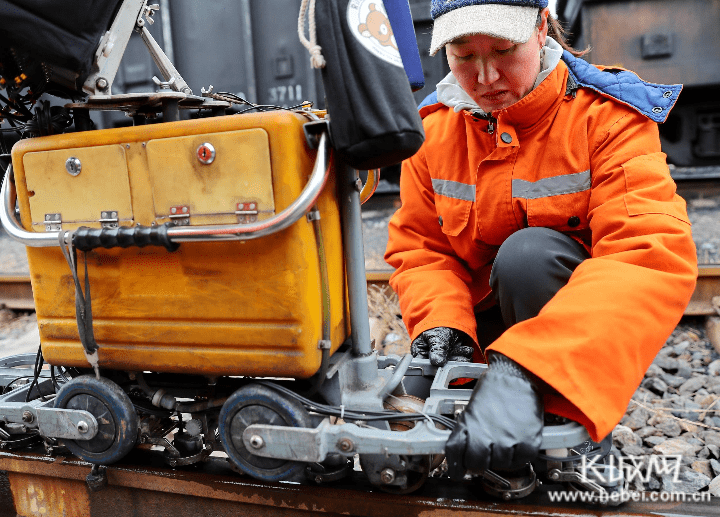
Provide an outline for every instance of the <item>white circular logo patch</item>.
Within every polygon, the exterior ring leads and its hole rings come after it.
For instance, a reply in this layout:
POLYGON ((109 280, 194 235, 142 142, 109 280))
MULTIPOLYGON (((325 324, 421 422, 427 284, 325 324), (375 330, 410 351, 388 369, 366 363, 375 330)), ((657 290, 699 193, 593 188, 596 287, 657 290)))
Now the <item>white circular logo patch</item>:
POLYGON ((362 45, 375 56, 391 64, 403 68, 402 61, 393 32, 382 2, 378 0, 349 0, 347 8, 347 21, 351 32, 362 45))

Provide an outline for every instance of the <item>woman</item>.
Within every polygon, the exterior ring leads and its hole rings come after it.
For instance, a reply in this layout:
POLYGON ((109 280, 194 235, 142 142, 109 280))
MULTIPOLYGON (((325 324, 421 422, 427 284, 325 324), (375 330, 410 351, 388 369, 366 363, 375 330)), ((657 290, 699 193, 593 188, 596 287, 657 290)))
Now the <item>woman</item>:
POLYGON ((548 0, 432 0, 433 24, 431 55, 445 47, 451 72, 420 107, 427 139, 418 153, 404 163, 401 178, 402 206, 391 221, 386 261, 396 268, 390 283, 399 295, 403 317, 413 340, 412 352, 440 366, 449 360, 489 360, 488 372, 480 379, 446 446, 451 476, 461 477, 466 469, 515 468, 535 458, 541 441, 544 410, 582 423, 596 442, 613 430, 652 360, 681 317, 693 291, 697 272, 696 257, 684 201, 678 197, 660 146, 657 124, 665 120, 682 87, 647 84, 629 71, 590 66, 548 36, 548 0))

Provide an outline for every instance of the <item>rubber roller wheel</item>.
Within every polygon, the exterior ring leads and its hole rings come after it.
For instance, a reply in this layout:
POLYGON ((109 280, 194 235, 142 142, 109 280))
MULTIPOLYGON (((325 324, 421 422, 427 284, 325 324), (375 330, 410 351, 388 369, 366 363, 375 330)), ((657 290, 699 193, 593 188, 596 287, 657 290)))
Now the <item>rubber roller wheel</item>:
POLYGON ((116 383, 104 378, 98 379, 88 375, 78 377, 64 385, 58 393, 53 406, 57 408, 84 410, 90 412, 98 422, 98 433, 91 440, 63 440, 63 444, 76 456, 92 464, 108 465, 116 462, 125 456, 134 447, 137 438, 138 420, 135 410, 127 394, 116 383))
POLYGON ((249 384, 239 389, 229 397, 220 411, 219 420, 220 439, 228 456, 239 470, 257 479, 269 481, 289 480, 304 475, 306 463, 257 456, 246 448, 242 439, 243 433, 248 426, 255 424, 262 424, 295 427, 311 427, 311 418, 301 403, 285 396, 267 386, 258 384, 249 384))

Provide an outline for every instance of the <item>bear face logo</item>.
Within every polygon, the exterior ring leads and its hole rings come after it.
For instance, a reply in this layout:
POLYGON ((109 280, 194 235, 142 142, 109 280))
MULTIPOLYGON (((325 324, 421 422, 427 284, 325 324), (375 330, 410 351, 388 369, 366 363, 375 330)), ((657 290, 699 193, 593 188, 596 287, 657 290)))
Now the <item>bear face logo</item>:
POLYGON ((349 28, 356 40, 360 42, 363 47, 376 57, 395 66, 403 68, 402 62, 394 34, 383 4, 381 0, 350 0, 347 5, 346 18, 349 28))
POLYGON ((359 25, 358 29, 363 37, 373 37, 384 46, 391 46, 397 50, 397 47, 391 26, 388 17, 382 12, 377 9, 376 4, 373 3, 368 6, 370 11, 365 22, 359 25))

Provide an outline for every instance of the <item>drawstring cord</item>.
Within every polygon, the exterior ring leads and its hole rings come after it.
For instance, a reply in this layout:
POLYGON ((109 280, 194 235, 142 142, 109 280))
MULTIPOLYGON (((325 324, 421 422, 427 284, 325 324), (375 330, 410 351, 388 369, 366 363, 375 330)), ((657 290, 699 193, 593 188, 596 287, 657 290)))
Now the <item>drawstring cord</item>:
POLYGON ((316 0, 302 0, 298 21, 298 33, 300 41, 304 47, 308 50, 311 56, 310 60, 312 68, 324 68, 326 63, 322 53, 322 48, 317 44, 316 39, 315 8, 316 0), (308 19, 310 40, 306 38, 304 33, 305 17, 309 7, 308 19))
POLYGON ((58 240, 63 254, 70 268, 75 286, 76 304, 76 314, 79 337, 87 360, 93 368, 97 379, 100 379, 98 351, 99 347, 95 339, 93 329, 91 299, 87 259, 87 252, 83 252, 85 271, 85 292, 83 292, 78 274, 77 252, 73 242, 73 232, 59 231, 58 240))

